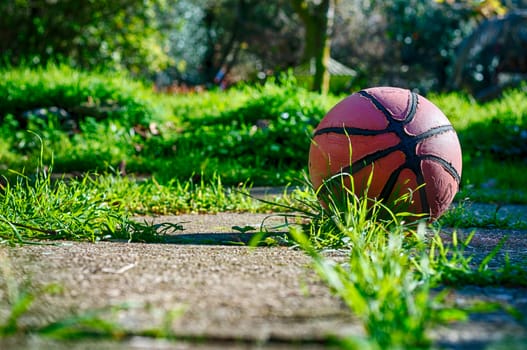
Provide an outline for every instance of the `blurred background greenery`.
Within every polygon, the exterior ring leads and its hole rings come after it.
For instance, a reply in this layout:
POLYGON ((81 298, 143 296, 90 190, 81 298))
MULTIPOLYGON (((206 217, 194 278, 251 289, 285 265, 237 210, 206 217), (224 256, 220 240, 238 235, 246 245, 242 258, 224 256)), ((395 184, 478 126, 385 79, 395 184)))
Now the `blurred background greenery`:
POLYGON ((476 93, 495 82, 507 67, 515 73, 527 71, 525 55, 527 39, 525 35, 525 0, 390 0, 384 1, 330 0, 126 0, 5 0, 0 3, 0 66, 41 66, 50 62, 65 64, 74 68, 124 70, 142 79, 155 82, 158 88, 168 90, 182 87, 223 85, 251 81, 260 81, 290 68, 297 68, 298 75, 311 75, 310 88, 323 91, 328 88, 324 75, 328 69, 334 73, 333 92, 348 92, 359 87, 378 85, 394 85, 419 89, 422 93, 464 88, 476 93), (508 52, 516 53, 515 62, 506 62, 508 52), (505 25, 497 19, 507 17, 505 25), (341 70, 339 63, 350 69, 341 70))

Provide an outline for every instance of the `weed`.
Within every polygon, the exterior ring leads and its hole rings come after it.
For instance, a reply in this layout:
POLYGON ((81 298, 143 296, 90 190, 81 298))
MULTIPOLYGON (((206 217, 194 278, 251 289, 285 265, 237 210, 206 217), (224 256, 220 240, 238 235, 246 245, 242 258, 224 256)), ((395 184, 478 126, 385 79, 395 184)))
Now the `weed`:
POLYGON ((86 239, 92 241, 98 240, 105 236, 108 231, 118 232, 118 227, 126 213, 122 207, 107 202, 103 193, 97 193, 93 191, 86 191, 87 178, 81 181, 68 184, 62 181, 52 183, 48 174, 39 171, 34 179, 21 174, 14 186, 8 183, 0 195, 2 203, 0 218, 0 230, 2 239, 12 243, 17 242, 21 243, 26 239, 86 239))
POLYGON ((104 175, 88 174, 80 179, 60 179, 52 180, 50 170, 45 173, 39 172, 33 177, 20 174, 15 183, 7 182, 0 194, 0 237, 4 242, 15 243, 26 243, 37 240, 84 240, 93 241, 112 239, 120 239, 151 242, 164 240, 162 236, 170 232, 183 229, 182 224, 156 224, 131 218, 133 214, 174 214, 190 212, 247 211, 266 210, 246 195, 223 187, 219 178, 213 183, 201 181, 196 185, 191 181, 183 182, 175 181, 167 185, 160 185, 153 179, 143 182, 110 174, 104 175))
POLYGON ((482 213, 475 213, 473 207, 474 203, 467 198, 457 203, 438 220, 437 226, 446 226, 460 228, 473 228, 480 227, 506 229, 523 229, 527 228, 527 222, 521 217, 515 217, 510 215, 506 216, 499 213, 502 207, 502 203, 497 203, 487 206, 494 206, 494 208, 482 213))
POLYGON ((436 232, 430 245, 429 252, 430 265, 433 270, 433 279, 435 285, 449 285, 453 286, 468 285, 488 286, 492 285, 511 286, 519 286, 523 287, 527 286, 527 270, 518 264, 513 264, 507 256, 504 264, 498 268, 490 269, 489 264, 496 256, 508 238, 504 236, 488 255, 483 258, 480 263, 475 266, 472 262, 473 256, 466 254, 465 250, 469 245, 476 232, 474 229, 463 242, 459 242, 456 230, 452 234, 452 242, 447 247, 441 238, 438 232, 436 232))
POLYGON ((54 178, 52 173, 53 165, 45 166, 43 162, 44 146, 42 145, 38 164, 35 174, 29 175, 13 171, 12 180, 5 179, 0 191, 0 242, 12 244, 19 243, 33 243, 44 240, 86 240, 94 242, 100 240, 122 240, 152 242, 164 241, 164 235, 183 229, 182 223, 174 224, 168 223, 156 224, 131 218, 134 214, 150 215, 231 211, 268 212, 272 206, 282 202, 286 203, 290 200, 287 194, 264 205, 251 198, 248 194, 250 187, 246 184, 241 184, 235 188, 225 187, 220 177, 216 175, 209 181, 202 176, 192 178, 186 181, 173 180, 165 184, 158 183, 155 178, 140 181, 132 177, 125 177, 109 172, 105 174, 88 173, 79 178, 54 178))
MULTIPOLYGON (((433 303, 428 296, 431 282, 428 256, 421 250, 409 255, 405 243, 406 236, 410 234, 414 237, 414 246, 423 246, 423 234, 412 231, 401 223, 401 218, 407 217, 406 213, 395 214, 385 205, 378 201, 368 199, 366 195, 359 196, 354 192, 352 175, 344 174, 326 181, 323 186, 311 195, 300 197, 297 201, 297 206, 281 205, 294 213, 286 216, 298 216, 307 223, 290 226, 290 234, 296 243, 312 257, 314 268, 330 287, 361 320, 370 340, 353 339, 344 342, 366 345, 371 348, 395 348, 424 347, 430 344, 426 334, 426 329, 433 319, 433 303), (323 253, 325 248, 347 249, 350 253, 344 262, 338 262, 327 257, 323 253), (350 187, 345 186, 346 180, 352 183, 350 187), (415 274, 416 269, 421 271, 422 275, 415 274)), ((363 193, 368 193, 368 185, 363 193)))
POLYGON ((110 197, 103 191, 99 190, 89 175, 79 180, 74 179, 67 182, 62 179, 55 181, 51 179, 52 166, 46 168, 42 162, 43 146, 41 146, 41 153, 39 165, 35 174, 31 177, 18 172, 14 185, 7 180, 0 193, 0 240, 11 244, 20 243, 29 243, 39 240, 58 240, 62 239, 95 241, 103 239, 114 238, 136 239, 141 240, 147 239, 151 240, 159 236, 158 227, 153 225, 141 224, 130 219, 130 213, 122 202, 110 197))
POLYGON ((474 234, 459 243, 455 232, 452 236, 452 243, 446 246, 437 231, 430 240, 424 221, 417 221, 417 225, 408 226, 403 220, 414 215, 407 213, 393 213, 391 205, 385 205, 366 196, 360 197, 341 181, 325 183, 325 191, 312 192, 311 200, 301 199, 298 204, 299 209, 288 208, 310 221, 306 224, 290 226, 290 233, 296 243, 311 256, 315 269, 335 294, 341 298, 355 315, 361 320, 368 335, 368 339, 348 339, 341 343, 353 349, 358 343, 373 349, 394 348, 426 348, 431 345, 426 332, 432 324, 439 322, 467 319, 467 313, 479 311, 474 309, 466 310, 450 307, 444 302, 448 291, 437 293, 431 291, 445 285, 507 285, 522 286, 527 272, 523 267, 507 262, 502 268, 488 269, 489 262, 494 259, 504 243, 505 237, 476 267, 465 250, 474 234), (350 252, 344 261, 332 259, 324 254, 326 248, 340 248, 350 252))
POLYGON ((315 268, 330 287, 362 321, 370 340, 380 348, 411 348, 429 346, 426 330, 433 319, 433 304, 429 297, 430 282, 429 278, 418 278, 414 272, 414 266, 418 266, 421 271, 428 271, 428 261, 424 255, 410 257, 404 248, 404 238, 407 233, 402 228, 388 233, 384 227, 373 222, 359 231, 347 226, 345 222, 339 222, 338 226, 343 229, 350 248, 349 256, 344 263, 337 263, 318 252, 300 230, 292 228, 291 233, 301 247, 312 256, 315 268))
POLYGON ((212 180, 206 180, 199 176, 197 181, 192 177, 184 182, 174 179, 162 185, 154 178, 139 181, 131 177, 124 177, 107 174, 103 176, 99 176, 92 180, 90 185, 95 192, 105 192, 108 200, 123 206, 131 213, 140 214, 161 215, 187 213, 213 213, 223 211, 250 211, 265 210, 247 195, 249 190, 247 185, 243 184, 235 188, 225 187, 220 177, 214 174, 212 180))

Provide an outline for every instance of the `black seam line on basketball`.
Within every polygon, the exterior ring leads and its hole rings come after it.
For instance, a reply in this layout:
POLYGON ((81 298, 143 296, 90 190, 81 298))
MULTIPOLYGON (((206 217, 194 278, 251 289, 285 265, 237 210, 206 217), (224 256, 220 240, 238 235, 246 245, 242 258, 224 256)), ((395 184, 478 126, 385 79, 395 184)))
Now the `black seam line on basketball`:
POLYGON ((369 136, 373 136, 382 134, 387 132, 384 130, 371 130, 358 128, 348 127, 326 127, 328 128, 323 128, 316 131, 313 136, 318 136, 324 134, 330 133, 334 133, 344 135, 352 135, 369 136))
POLYGON ((425 183, 424 177, 421 171, 415 171, 415 169, 411 171, 413 171, 416 177, 416 181, 418 186, 418 190, 420 195, 421 203, 421 208, 423 213, 427 213, 431 214, 425 187, 426 185, 426 181, 425 183))
POLYGON ((398 168, 394 171, 392 173, 388 179, 382 190, 380 194, 380 198, 386 201, 387 201, 395 186, 396 182, 402 171, 405 167, 404 164, 398 168))
POLYGON ((455 179, 459 186, 461 179, 461 178, 459 174, 456 169, 452 166, 453 165, 442 158, 432 155, 424 155, 419 157, 421 161, 422 160, 430 160, 438 163, 455 179))
POLYGON ((409 111, 407 115, 404 119, 403 122, 405 125, 411 122, 413 119, 417 111, 418 97, 417 93, 411 92, 410 95, 410 102, 409 111))
POLYGON ((363 90, 362 90, 358 92, 358 93, 372 102, 376 108, 380 110, 388 120, 388 121, 393 120, 393 117, 391 113, 385 108, 383 104, 378 101, 374 96, 363 90))
POLYGON ((398 145, 396 145, 373 153, 366 156, 356 161, 350 166, 345 167, 340 171, 346 172, 350 172, 352 175, 378 160, 399 149, 398 145))
POLYGON ((423 133, 412 137, 411 142, 415 144, 416 144, 423 140, 431 137, 437 135, 450 131, 454 131, 454 129, 452 125, 444 125, 442 126, 434 127, 423 133))
MULTIPOLYGON (((430 207, 428 203, 425 186, 426 186, 423 175, 419 171, 415 171, 412 166, 409 162, 405 162, 392 173, 387 181, 380 194, 378 198, 387 201, 392 193, 394 187, 397 180, 401 173, 403 169, 408 169, 413 172, 416 177, 416 180, 421 201, 421 209, 423 213, 430 213, 430 207)), ((350 173, 353 175, 360 170, 371 163, 367 164, 363 163, 362 162, 363 166, 357 168, 359 169, 354 169, 357 163, 354 163, 352 167, 349 166, 341 169, 341 173, 350 173)))
POLYGON ((425 180, 420 176, 405 163, 395 170, 393 171, 382 190, 379 197, 383 200, 387 201, 392 193, 396 183, 403 169, 408 169, 416 174, 416 179, 418 186, 422 186, 418 189, 421 200, 421 209, 423 213, 428 213, 430 209, 428 203, 426 196, 426 192, 423 185, 425 180))
MULTIPOLYGON (((399 120, 395 119, 391 112, 388 111, 385 106, 372 95, 362 89, 359 94, 367 98, 374 104, 376 108, 380 110, 385 116, 389 120, 400 122, 399 120)), ((417 111, 418 94, 411 92, 410 95, 410 104, 408 113, 403 120, 403 124, 407 124, 412 121, 417 111)))

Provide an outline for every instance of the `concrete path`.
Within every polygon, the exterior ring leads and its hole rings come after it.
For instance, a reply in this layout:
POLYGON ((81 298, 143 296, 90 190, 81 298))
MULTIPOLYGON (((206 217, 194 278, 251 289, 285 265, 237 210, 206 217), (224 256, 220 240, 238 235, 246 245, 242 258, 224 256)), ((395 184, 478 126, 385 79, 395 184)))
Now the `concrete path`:
MULTIPOLYGON (((362 336, 364 332, 360 324, 309 268, 309 260, 302 252, 285 247, 250 248, 239 244, 248 241, 249 235, 232 230, 233 226, 259 226, 264 219, 269 227, 280 225, 281 219, 266 219, 267 215, 221 213, 217 215, 186 215, 156 218, 155 222, 183 223, 184 231, 176 232, 168 244, 148 244, 119 242, 77 243, 0 248, 1 263, 17 282, 28 281, 35 287, 55 283, 63 288, 58 294, 40 296, 28 315, 22 318, 21 325, 45 324, 72 314, 115 307, 116 311, 107 314, 108 319, 122 326, 126 331, 137 334, 149 329, 161 329, 165 320, 170 320, 168 327, 178 341, 159 340, 141 337, 128 338, 121 342, 97 341, 88 339, 73 343, 58 342, 39 338, 19 339, 0 339, 0 349, 191 349, 327 349, 325 341, 329 335, 343 336, 347 335, 362 336)), ((525 349, 527 345, 527 318, 516 319, 502 309, 487 313, 472 315, 469 321, 445 325, 433 329, 431 335, 438 347, 448 349, 525 349)), ((520 288, 489 288, 461 287, 449 296, 459 305, 465 305, 477 298, 505 303, 514 307, 522 315, 527 315, 527 290, 520 288)), ((527 261, 527 231, 478 230, 471 249, 485 253, 506 233, 513 238, 504 248, 515 260, 527 261)), ((7 277, 0 277, 0 300, 5 300, 7 277)), ((0 316, 4 316, 8 305, 1 304, 0 316)), ((527 213, 524 207, 518 207, 518 213, 527 213)))

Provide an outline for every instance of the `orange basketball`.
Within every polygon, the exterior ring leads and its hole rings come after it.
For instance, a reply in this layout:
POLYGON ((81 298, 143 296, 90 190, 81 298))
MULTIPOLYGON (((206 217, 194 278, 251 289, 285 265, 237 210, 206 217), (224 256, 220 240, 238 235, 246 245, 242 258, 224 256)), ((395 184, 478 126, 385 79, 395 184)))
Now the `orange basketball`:
POLYGON ((404 210, 412 213, 428 215, 431 219, 436 219, 448 208, 459 188, 462 164, 461 148, 455 130, 441 110, 424 97, 405 89, 390 87, 377 87, 360 91, 349 96, 333 107, 326 115, 315 130, 309 154, 309 174, 314 188, 318 189, 328 179, 339 174, 352 174, 355 194, 362 196, 368 189, 367 196, 381 200, 385 203, 390 203, 405 194, 411 193, 411 200, 404 210), (372 178, 370 185, 366 184, 371 174, 372 178))

